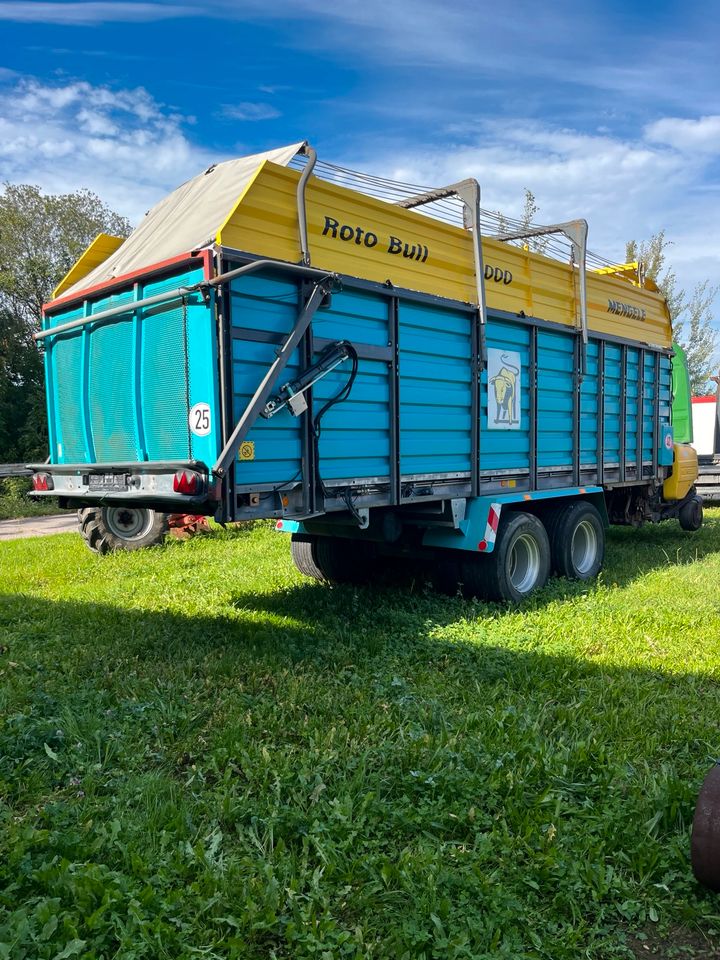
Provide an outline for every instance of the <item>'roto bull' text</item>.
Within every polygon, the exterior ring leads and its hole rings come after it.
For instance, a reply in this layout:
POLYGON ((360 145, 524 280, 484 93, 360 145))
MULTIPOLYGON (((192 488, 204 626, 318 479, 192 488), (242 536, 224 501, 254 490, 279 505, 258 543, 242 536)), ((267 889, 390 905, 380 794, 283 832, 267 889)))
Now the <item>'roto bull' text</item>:
MULTIPOLYGON (((367 231, 360 227, 347 224, 340 224, 338 220, 326 215, 322 235, 368 248, 376 247, 379 242, 378 235, 371 231, 367 231)), ((427 261, 429 254, 428 246, 418 243, 410 244, 391 234, 388 239, 384 241, 385 253, 396 255, 423 263, 427 261)))
MULTIPOLYGON (((423 264, 428 260, 429 250, 426 245, 419 243, 409 243, 391 234, 381 242, 377 234, 372 231, 348 224, 342 224, 335 218, 325 215, 322 236, 368 248, 379 247, 382 252, 392 255, 400 255, 404 258, 416 261, 423 264)), ((484 279, 505 285, 512 283, 513 277, 512 273, 508 270, 486 264, 484 268, 484 279)))

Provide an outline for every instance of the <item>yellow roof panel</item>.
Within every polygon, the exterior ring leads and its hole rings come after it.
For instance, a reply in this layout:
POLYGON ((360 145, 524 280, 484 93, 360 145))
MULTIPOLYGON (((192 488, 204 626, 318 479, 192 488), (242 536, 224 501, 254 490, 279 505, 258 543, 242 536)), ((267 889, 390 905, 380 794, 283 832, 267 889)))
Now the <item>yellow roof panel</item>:
POLYGON ((53 291, 53 299, 59 297, 62 293, 81 280, 110 256, 124 243, 124 238, 116 237, 101 232, 91 243, 80 257, 63 278, 53 291))
MULTIPOLYGON (((467 302, 477 303, 472 235, 466 230, 311 176, 306 195, 309 246, 313 266, 329 271, 467 302)), ((580 323, 575 267, 490 238, 482 240, 487 308, 528 315, 576 327, 580 323)), ((218 231, 216 239, 220 245, 258 255, 293 262, 301 261, 296 194, 299 171, 266 161, 246 187, 236 205, 218 231)), ((588 321, 589 330, 669 348, 671 342, 671 328, 666 303, 658 293, 636 286, 620 275, 587 273, 588 321)))

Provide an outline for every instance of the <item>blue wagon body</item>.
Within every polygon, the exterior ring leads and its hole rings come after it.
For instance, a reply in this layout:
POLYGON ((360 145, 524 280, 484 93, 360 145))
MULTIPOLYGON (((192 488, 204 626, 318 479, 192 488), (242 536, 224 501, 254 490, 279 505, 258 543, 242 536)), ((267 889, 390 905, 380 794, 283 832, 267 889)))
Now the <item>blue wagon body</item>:
POLYGON ((207 513, 224 522, 266 517, 295 523, 301 570, 322 569, 317 544, 359 544, 399 551, 499 552, 509 510, 540 519, 551 541, 569 520, 561 510, 578 501, 593 506, 593 518, 576 521, 587 539, 598 538, 597 521, 633 523, 675 516, 693 499, 692 480, 673 502, 662 495, 678 454, 672 427, 672 352, 670 347, 484 305, 280 260, 217 244, 51 305, 44 320, 51 463, 36 470, 51 478, 50 492, 77 506, 123 504, 174 512, 207 513))
MULTIPOLYGON (((498 420, 498 404, 488 366, 478 364, 477 310, 464 304, 341 278, 327 305, 317 311, 307 333, 284 369, 282 381, 292 381, 328 344, 349 339, 358 353, 358 373, 349 397, 326 414, 320 435, 318 472, 327 486, 352 488, 354 503, 378 506, 451 496, 510 494, 663 478, 671 459, 671 358, 668 351, 596 337, 589 338, 582 372, 576 332, 535 318, 488 313, 485 349, 516 360, 515 424, 498 420)), ((52 314, 50 328, 127 302, 129 311, 95 327, 90 323, 53 337, 46 350, 52 464, 60 465, 159 462, 202 463, 208 471, 218 457, 231 424, 238 420, 297 317, 307 284, 279 268, 232 279, 222 297, 191 292, 181 301, 132 310, 131 302, 202 281, 202 267, 186 268, 114 295, 87 299, 82 306, 52 314), (198 432, 188 417, 197 403, 209 406, 209 431, 198 432), (221 350, 218 310, 227 312, 226 344, 221 350), (227 370, 223 379, 219 358, 223 354, 227 370)), ((232 468, 234 492, 223 519, 241 519, 245 516, 307 516, 318 511, 299 497, 309 454, 307 419, 282 411, 270 419, 257 417, 232 468), (243 496, 262 492, 262 506, 243 506, 243 496), (282 491, 289 503, 265 495, 282 491)), ((312 404, 316 410, 333 397, 348 379, 347 364, 342 364, 313 386, 312 404)), ((233 270, 241 261, 229 258, 222 269, 233 270)))

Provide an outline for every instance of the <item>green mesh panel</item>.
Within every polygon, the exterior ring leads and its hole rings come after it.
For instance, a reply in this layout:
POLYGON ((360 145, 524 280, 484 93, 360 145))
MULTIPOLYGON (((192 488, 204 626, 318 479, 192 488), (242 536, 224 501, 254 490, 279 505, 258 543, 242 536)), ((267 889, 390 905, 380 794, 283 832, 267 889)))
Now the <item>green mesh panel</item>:
POLYGON ((60 451, 52 450, 53 461, 72 463, 84 462, 85 450, 82 431, 81 372, 82 340, 81 334, 70 337, 60 338, 52 347, 57 388, 57 409, 56 413, 62 447, 60 451))
POLYGON ((134 423, 132 369, 133 325, 124 318, 118 322, 99 325, 92 332, 90 338, 89 406, 96 462, 137 460, 134 423))
MULTIPOLYGON (((88 324, 82 333, 62 337, 48 347, 55 397, 59 447, 52 455, 62 462, 84 462, 89 455, 98 463, 132 462, 146 457, 151 460, 184 460, 190 458, 187 336, 187 309, 180 303, 172 302, 143 310, 137 323, 131 312, 95 326, 88 324), (94 455, 85 449, 84 418, 89 420, 94 455), (82 367, 83 353, 87 349, 87 396, 83 397, 82 367)), ((92 304, 92 312, 97 313, 143 296, 141 288, 102 298, 92 304)), ((177 287, 178 277, 150 285, 149 293, 153 295, 177 287)), ((55 325, 82 316, 81 308, 54 318, 55 325)))
POLYGON ((161 306, 153 310, 144 311, 142 326, 143 336, 142 377, 143 418, 147 451, 150 460, 174 459, 181 460, 190 458, 190 437, 188 423, 188 401, 186 317, 183 304, 175 306, 161 306))

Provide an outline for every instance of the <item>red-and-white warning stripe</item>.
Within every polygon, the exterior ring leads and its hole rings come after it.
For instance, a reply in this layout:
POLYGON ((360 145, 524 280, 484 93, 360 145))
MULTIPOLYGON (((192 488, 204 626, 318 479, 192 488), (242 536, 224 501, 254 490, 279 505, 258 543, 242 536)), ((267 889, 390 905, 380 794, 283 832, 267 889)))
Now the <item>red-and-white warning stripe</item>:
POLYGON ((478 547, 479 552, 486 551, 494 545, 500 518, 501 507, 500 503, 493 502, 490 506, 488 513, 484 538, 479 542, 478 547))

